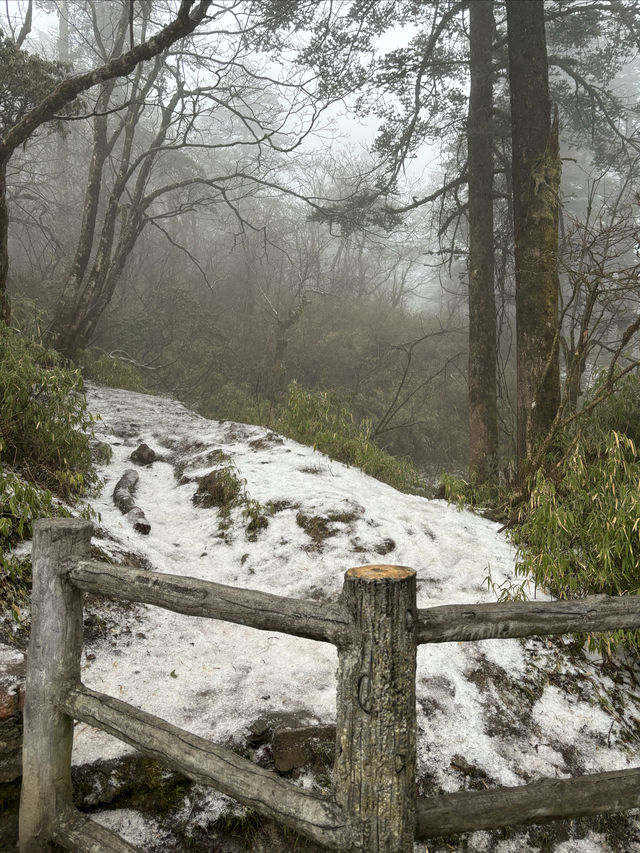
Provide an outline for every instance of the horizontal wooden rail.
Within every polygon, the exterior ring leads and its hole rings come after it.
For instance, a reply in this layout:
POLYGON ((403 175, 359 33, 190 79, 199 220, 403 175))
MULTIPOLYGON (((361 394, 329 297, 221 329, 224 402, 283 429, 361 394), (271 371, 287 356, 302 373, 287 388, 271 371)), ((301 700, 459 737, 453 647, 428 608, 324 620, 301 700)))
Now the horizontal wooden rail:
POLYGON ((264 630, 276 631, 342 646, 351 639, 353 631, 353 619, 340 605, 279 596, 254 590, 238 588, 189 577, 142 570, 89 560, 71 562, 67 577, 75 587, 82 590, 119 599, 156 605, 179 613, 222 620, 264 630))
POLYGON ((417 839, 640 808, 640 768, 484 791, 467 791, 416 800, 415 793, 415 644, 640 628, 640 596, 596 597, 571 601, 452 605, 415 609, 415 571, 388 565, 363 566, 348 570, 339 602, 321 604, 232 587, 188 577, 144 571, 90 560, 91 525, 76 519, 48 519, 34 524, 32 618, 24 717, 23 779, 20 812, 20 853, 38 853, 52 840, 76 853, 130 853, 136 848, 73 810, 70 766, 74 718, 101 729, 201 784, 210 785, 330 850, 411 853, 417 839), (114 698, 86 688, 80 683, 83 617, 82 590, 155 605, 188 615, 207 617, 334 643, 338 648, 337 739, 333 797, 322 797, 299 788, 228 750, 114 698))
POLYGON ((640 769, 629 769, 562 779, 546 779, 540 782, 516 787, 503 787, 480 791, 467 790, 430 798, 417 798, 417 839, 421 840, 439 836, 521 824, 541 823, 548 821, 622 811, 640 806, 640 769))
POLYGON ((79 853, 140 853, 139 848, 131 845, 114 832, 102 826, 72 807, 67 807, 56 818, 52 831, 52 841, 66 849, 79 853))
POLYGON ((581 633, 640 628, 640 596, 611 597, 603 595, 587 597, 579 600, 542 602, 534 601, 463 605, 448 605, 418 609, 418 643, 433 643, 459 641, 473 641, 497 638, 502 639, 554 634, 581 633))
POLYGON ((350 832, 342 811, 334 801, 295 787, 272 772, 256 766, 227 749, 172 725, 162 719, 109 696, 79 685, 69 691, 58 703, 60 710, 76 719, 100 729, 128 743, 146 755, 164 762, 195 782, 212 786, 267 816, 285 823, 308 838, 333 850, 346 850, 350 842, 350 832))

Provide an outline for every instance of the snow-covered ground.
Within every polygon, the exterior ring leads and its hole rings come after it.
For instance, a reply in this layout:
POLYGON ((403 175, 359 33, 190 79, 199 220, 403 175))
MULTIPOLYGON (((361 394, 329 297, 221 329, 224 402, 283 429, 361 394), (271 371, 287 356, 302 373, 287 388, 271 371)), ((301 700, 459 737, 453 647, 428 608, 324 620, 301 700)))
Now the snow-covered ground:
MULTIPOLYGON (((112 461, 101 470, 106 484, 101 496, 90 502, 102 517, 94 541, 116 560, 131 552, 147 560, 153 569, 292 596, 322 600, 338 597, 346 569, 356 565, 380 562, 411 566, 418 575, 418 606, 496 600, 485 579, 499 584, 513 576, 515 550, 495 524, 440 502, 407 495, 293 441, 275 436, 264 428, 203 419, 172 400, 91 386, 87 393, 91 410, 101 417, 95 433, 113 449, 112 461), (250 542, 240 508, 233 511, 231 527, 221 534, 217 509, 197 506, 192 501, 200 477, 220 465, 216 449, 230 456, 246 486, 247 497, 271 508, 267 526, 250 542), (144 441, 165 459, 137 469, 140 475, 136 499, 152 526, 149 536, 138 535, 111 502, 112 487, 131 463, 129 454, 144 441), (317 516, 324 518, 327 537, 315 542, 300 522, 317 516)), ((614 683, 594 660, 565 653, 558 642, 506 640, 419 646, 417 667, 418 761, 422 792, 456 791, 475 783, 514 785, 537 779, 624 768, 639 764, 637 710, 623 684, 614 683)), ((251 723, 272 713, 297 711, 311 722, 328 723, 335 719, 336 652, 333 646, 210 620, 183 617, 157 608, 140 606, 123 613, 106 638, 88 648, 82 675, 87 686, 104 691, 218 742, 243 741, 251 723)), ((76 727, 74 762, 119 755, 128 747, 82 724, 76 727)), ((466 838, 458 849, 508 852, 542 849, 522 833, 503 840, 480 831, 466 838)), ((563 853, 586 853, 619 849, 600 832, 589 830, 584 838, 571 838, 545 848, 563 853)), ((137 814, 110 812, 107 819, 139 844, 154 827, 137 814)), ((633 819, 628 826, 626 849, 640 851, 640 832, 633 819)))

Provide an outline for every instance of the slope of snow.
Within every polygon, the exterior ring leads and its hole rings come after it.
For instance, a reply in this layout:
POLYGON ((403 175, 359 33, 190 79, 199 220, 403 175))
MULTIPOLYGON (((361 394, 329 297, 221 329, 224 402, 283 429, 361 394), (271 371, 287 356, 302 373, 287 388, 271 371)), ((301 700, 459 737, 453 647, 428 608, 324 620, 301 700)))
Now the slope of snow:
MULTIPOLYGON (((91 386, 87 393, 91 410, 100 416, 95 433, 112 448, 112 461, 101 470, 106 484, 101 496, 90 503, 102 515, 94 541, 117 561, 130 552, 148 561, 153 569, 297 597, 333 600, 341 590, 344 573, 350 566, 380 562, 411 566, 418 574, 418 606, 496 600, 486 581, 488 573, 497 585, 513 577, 514 549, 493 523, 443 503, 406 495, 293 441, 278 438, 263 428, 205 420, 172 400, 91 386), (221 535, 217 509, 195 506, 192 500, 200 477, 216 467, 215 449, 230 455, 250 499, 277 505, 266 527, 250 542, 240 509, 233 510, 231 527, 221 535), (136 501, 152 524, 149 536, 139 535, 113 505, 110 493, 125 469, 133 467, 129 455, 143 441, 164 457, 140 472, 136 501), (316 544, 298 522, 301 516, 343 517, 330 523, 331 535, 316 544)), ((615 705, 616 685, 602 673, 596 661, 566 656, 557 643, 497 641, 419 646, 417 676, 419 774, 426 793, 439 788, 449 792, 470 786, 464 763, 489 784, 516 785, 539 778, 622 768, 638 763, 638 735, 632 712, 615 705)), ((294 710, 313 723, 334 721, 337 655, 333 646, 210 620, 191 618, 139 605, 124 614, 108 638, 91 647, 83 665, 84 682, 217 742, 242 741, 251 722, 270 713, 294 710)), ((128 747, 82 724, 76 727, 74 762, 122 754, 128 747)), ((521 839, 491 842, 489 833, 474 833, 465 844, 467 850, 530 850, 521 839)), ((557 853, 585 853, 610 849, 602 836, 591 833, 585 838, 556 845, 557 853)))

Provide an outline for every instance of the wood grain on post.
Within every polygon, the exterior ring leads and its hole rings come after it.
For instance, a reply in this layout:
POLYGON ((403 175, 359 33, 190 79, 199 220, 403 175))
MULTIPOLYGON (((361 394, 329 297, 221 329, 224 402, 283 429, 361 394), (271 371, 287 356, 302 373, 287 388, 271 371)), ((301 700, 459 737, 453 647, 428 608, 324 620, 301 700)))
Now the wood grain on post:
POLYGON ((345 576, 342 601, 355 620, 353 641, 339 648, 336 757, 334 767, 334 788, 336 799, 353 825, 355 850, 394 853, 410 853, 414 846, 416 792, 415 785, 416 755, 416 716, 415 693, 416 651, 416 572, 403 566, 373 565, 349 569, 345 576))
POLYGON ((34 524, 32 559, 33 569, 33 584, 31 604, 32 627, 28 653, 24 715, 23 771, 19 825, 19 848, 22 853, 34 853, 47 849, 56 817, 71 805, 72 793, 70 768, 73 736, 73 719, 58 708, 58 701, 80 677, 80 659, 82 644, 82 594, 67 581, 68 561, 71 557, 88 557, 90 550, 92 523, 79 519, 43 519, 34 524))

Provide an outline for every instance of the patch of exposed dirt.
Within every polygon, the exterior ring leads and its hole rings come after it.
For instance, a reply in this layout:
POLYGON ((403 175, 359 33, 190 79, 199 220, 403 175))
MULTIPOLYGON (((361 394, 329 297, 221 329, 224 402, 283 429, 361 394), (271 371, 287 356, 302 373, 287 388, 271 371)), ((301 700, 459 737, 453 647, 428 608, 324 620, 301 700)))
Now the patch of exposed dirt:
POLYGON ((395 541, 391 538, 387 538, 374 547, 374 550, 380 555, 386 555, 395 549, 396 545, 395 541))
POLYGON ((307 534, 313 541, 315 550, 321 550, 323 541, 328 538, 337 534, 338 530, 332 526, 328 517, 320 515, 310 516, 300 511, 296 515, 296 522, 307 534))
POLYGON ((139 437, 143 429, 143 424, 132 422, 128 424, 121 424, 113 427, 111 431, 114 436, 125 439, 130 439, 139 437))
POLYGON ((183 478, 185 470, 189 467, 198 467, 219 466, 231 462, 231 457, 222 450, 218 448, 214 448, 202 453, 195 455, 180 451, 172 455, 168 461, 171 463, 174 470, 174 477, 181 483, 195 478, 183 478))
POLYGON ((225 439, 230 443, 246 441, 251 434, 252 430, 244 425, 233 422, 226 428, 225 439))
POLYGON ((277 500, 275 501, 271 500, 267 502, 266 507, 267 511, 271 514, 276 514, 283 511, 287 509, 293 508, 295 509, 299 508, 299 504, 294 503, 287 500, 277 500))
POLYGON ((359 517, 359 513, 355 510, 344 510, 340 511, 330 511, 327 516, 330 522, 346 524, 350 524, 359 517))
POLYGON ((268 432, 262 437, 249 441, 249 446, 252 450, 256 451, 270 448, 271 447, 284 444, 284 438, 273 432, 268 432))
POLYGON ((533 729, 532 714, 534 705, 543 694, 544 685, 535 680, 530 673, 515 680, 509 677, 505 670, 478 652, 477 657, 477 666, 465 674, 467 679, 479 688, 485 708, 486 732, 488 736, 502 738, 519 737, 523 731, 528 731, 533 729))

